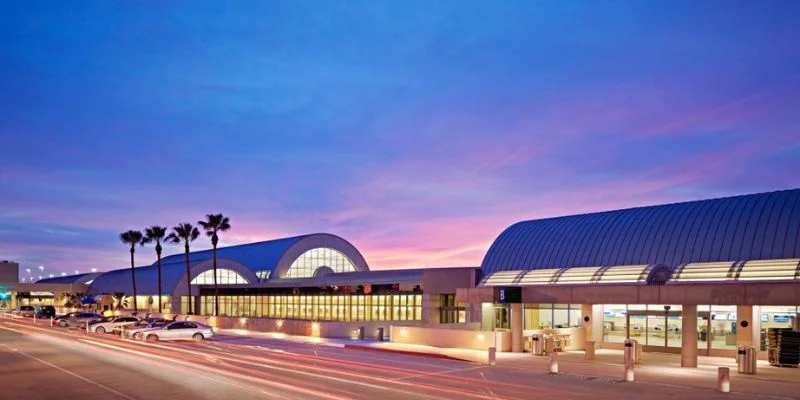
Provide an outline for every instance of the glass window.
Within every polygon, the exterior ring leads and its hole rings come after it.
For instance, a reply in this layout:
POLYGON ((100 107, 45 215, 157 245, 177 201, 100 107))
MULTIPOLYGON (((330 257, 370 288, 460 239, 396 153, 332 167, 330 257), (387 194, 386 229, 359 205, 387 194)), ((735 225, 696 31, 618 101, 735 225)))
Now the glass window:
MULTIPOLYGON (((605 304, 603 312, 603 337, 605 342, 624 342, 626 335, 626 319, 628 311, 626 305, 613 305, 605 304)), ((631 322, 632 328, 630 334, 632 339, 637 339, 644 331, 644 322, 638 322, 631 318, 631 322)))
MULTIPOLYGON (((233 270, 222 268, 217 268, 217 284, 245 284, 249 283, 246 279, 233 270)), ((209 270, 200 274, 193 279, 191 283, 193 285, 201 285, 205 284, 210 285, 214 285, 214 277, 213 270, 209 270)))
POLYGON ((337 273, 357 271, 354 263, 346 256, 337 250, 330 248, 314 248, 303 253, 292 263, 284 278, 312 278, 320 267, 327 267, 337 273))

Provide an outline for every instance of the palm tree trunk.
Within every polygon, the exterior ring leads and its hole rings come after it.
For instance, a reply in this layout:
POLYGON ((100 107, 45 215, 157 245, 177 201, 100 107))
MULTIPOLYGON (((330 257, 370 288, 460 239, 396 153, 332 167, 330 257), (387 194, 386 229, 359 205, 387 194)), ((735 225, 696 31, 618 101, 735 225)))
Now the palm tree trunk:
POLYGON ((162 284, 161 271, 162 273, 161 266, 161 246, 158 242, 156 246, 157 258, 158 282, 158 306, 159 314, 163 313, 162 304, 162 284))
POLYGON ((194 314, 193 300, 191 286, 190 260, 189 253, 190 255, 190 249, 188 239, 185 243, 185 255, 187 287, 188 298, 187 305, 187 314, 194 314))
POLYGON ((131 257, 131 271, 132 279, 133 293, 133 297, 134 312, 138 314, 137 297, 137 293, 135 273, 134 255, 135 251, 134 245, 133 244, 130 251, 131 257))
POLYGON ((214 240, 213 247, 213 262, 214 286, 215 308, 215 316, 219 316, 219 298, 218 293, 217 270, 217 265, 216 248, 217 244, 214 240))

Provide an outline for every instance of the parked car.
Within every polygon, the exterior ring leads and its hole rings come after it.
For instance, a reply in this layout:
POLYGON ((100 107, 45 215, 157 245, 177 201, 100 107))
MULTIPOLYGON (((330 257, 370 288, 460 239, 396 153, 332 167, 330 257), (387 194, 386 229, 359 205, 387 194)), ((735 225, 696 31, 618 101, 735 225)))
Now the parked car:
POLYGON ((102 333, 113 332, 117 328, 119 328, 132 325, 141 320, 136 317, 118 316, 113 317, 107 317, 100 320, 89 321, 89 331, 92 332, 102 333))
POLYGON ((213 328, 209 326, 193 321, 179 321, 169 323, 162 327, 147 328, 139 332, 139 338, 143 338, 148 341, 190 340, 201 341, 209 338, 214 335, 213 328))
POLYGON ((48 318, 55 317, 56 311, 54 306, 48 305, 43 305, 39 306, 35 306, 35 314, 37 318, 48 318))
POLYGON ((26 317, 33 317, 35 313, 35 309, 34 306, 26 305, 22 305, 24 306, 18 306, 13 310, 12 310, 11 314, 14 315, 26 317))
POLYGON ((62 316, 55 318, 54 322, 63 327, 76 326, 83 327, 87 322, 103 318, 103 316, 99 314, 92 312, 73 312, 62 316))
POLYGON ((118 327, 113 329, 114 334, 119 334, 123 330, 123 337, 137 339, 143 338, 141 332, 147 329, 166 326, 170 321, 159 318, 148 318, 146 319, 141 319, 136 323, 123 327, 118 327))

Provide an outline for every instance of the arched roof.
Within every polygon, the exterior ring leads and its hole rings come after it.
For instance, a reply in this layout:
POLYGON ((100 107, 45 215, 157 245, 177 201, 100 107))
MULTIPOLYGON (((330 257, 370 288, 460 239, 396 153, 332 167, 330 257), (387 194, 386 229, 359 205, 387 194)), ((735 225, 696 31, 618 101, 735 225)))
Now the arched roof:
MULTIPOLYGON (((329 247, 339 250, 350 258, 356 266, 356 271, 367 271, 368 267, 363 257, 357 249, 347 241, 335 235, 323 233, 318 233, 268 241, 217 248, 218 268, 227 268, 237 270, 253 282, 257 282, 257 278, 253 278, 258 271, 272 271, 270 278, 282 277, 293 261, 303 252, 316 247, 329 247)), ((131 268, 123 268, 104 273, 95 279, 87 292, 91 294, 109 294, 117 292, 132 294, 131 268)), ((162 258, 162 293, 166 295, 172 293, 178 284, 184 277, 186 270, 184 254, 180 253, 162 258)), ((156 262, 154 264, 135 268, 137 288, 137 293, 150 295, 157 293, 158 274, 156 262)), ((190 253, 191 272, 193 276, 201 272, 194 267, 210 265, 207 261, 212 259, 212 250, 203 250, 190 253)))
POLYGON ((785 259, 800 257, 800 189, 781 191, 671 204, 518 222, 502 232, 487 252, 481 267, 484 274, 501 271, 575 267, 664 264, 675 267, 683 263, 746 260, 785 259))
POLYGON ((90 282, 97 277, 104 273, 99 272, 94 273, 87 273, 50 278, 42 279, 35 282, 35 283, 40 284, 85 284, 88 282, 90 282))

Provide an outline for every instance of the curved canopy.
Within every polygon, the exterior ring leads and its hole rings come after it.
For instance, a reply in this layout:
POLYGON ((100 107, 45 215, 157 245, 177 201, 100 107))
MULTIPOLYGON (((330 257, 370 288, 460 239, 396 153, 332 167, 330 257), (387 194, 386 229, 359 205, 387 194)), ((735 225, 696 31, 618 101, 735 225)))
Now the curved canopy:
POLYGON ((594 267, 560 268, 553 268, 533 270, 499 271, 486 276, 480 283, 484 286, 510 286, 578 284, 604 284, 608 283, 621 284, 651 284, 655 283, 662 284, 664 279, 654 275, 653 272, 666 266, 654 265, 634 265, 630 266, 594 267))
POLYGON ((687 263, 746 260, 784 259, 800 257, 800 189, 774 192, 578 215, 519 222, 506 229, 491 246, 482 263, 482 272, 487 275, 501 271, 509 271, 592 266, 665 264, 672 267, 687 263))

